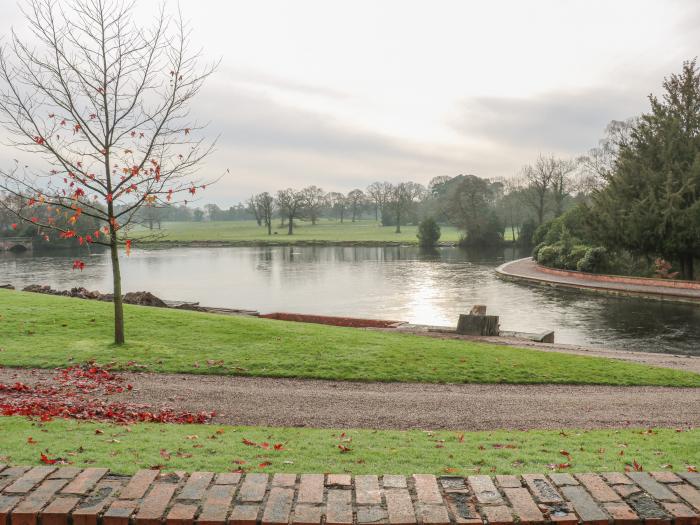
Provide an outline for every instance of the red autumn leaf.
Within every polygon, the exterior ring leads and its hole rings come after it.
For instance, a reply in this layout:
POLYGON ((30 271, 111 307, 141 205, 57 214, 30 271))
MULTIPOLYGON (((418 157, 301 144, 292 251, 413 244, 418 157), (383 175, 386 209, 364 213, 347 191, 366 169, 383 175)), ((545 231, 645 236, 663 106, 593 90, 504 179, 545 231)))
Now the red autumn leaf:
POLYGON ((687 468, 687 472, 693 473, 697 473, 698 471, 698 469, 693 465, 688 465, 687 468))
POLYGON ((338 449, 339 449, 341 453, 346 453, 351 451, 352 449, 342 444, 338 444, 338 449))
POLYGON ((640 472, 644 470, 643 469, 642 465, 637 462, 635 458, 633 461, 633 465, 634 471, 640 472))
POLYGON ((276 443, 274 446, 274 450, 278 451, 283 450, 284 447, 282 443, 276 443))
POLYGON ((73 264, 72 269, 74 270, 78 269, 81 271, 83 271, 85 266, 85 263, 81 260, 77 259, 73 261, 73 264))
POLYGON ((161 449, 160 452, 160 456, 165 459, 168 460, 172 459, 171 458, 171 454, 165 449, 161 449))
POLYGON ((12 223, 11 225, 12 229, 16 230, 18 226, 17 223, 12 223))
POLYGON ((464 441, 464 433, 462 433, 458 435, 458 442, 463 443, 464 441))
POLYGON ((27 440, 27 443, 30 444, 36 444, 37 442, 33 437, 29 437, 27 440))
POLYGON ((45 464, 51 465, 56 464, 58 460, 49 458, 46 454, 42 453, 41 452, 40 458, 41 462, 45 464))
POLYGON ((261 463, 257 466, 260 468, 265 468, 271 465, 272 463, 268 461, 266 461, 261 463))
POLYGON ((570 453, 568 451, 564 450, 560 450, 560 454, 567 457, 570 457, 570 453))
POLYGON ((130 239, 125 241, 125 245, 126 255, 129 256, 130 256, 131 250, 132 241, 130 239))
POLYGON ((256 443, 252 441, 247 439, 248 438, 243 438, 242 443, 248 446, 257 446, 257 444, 256 443))

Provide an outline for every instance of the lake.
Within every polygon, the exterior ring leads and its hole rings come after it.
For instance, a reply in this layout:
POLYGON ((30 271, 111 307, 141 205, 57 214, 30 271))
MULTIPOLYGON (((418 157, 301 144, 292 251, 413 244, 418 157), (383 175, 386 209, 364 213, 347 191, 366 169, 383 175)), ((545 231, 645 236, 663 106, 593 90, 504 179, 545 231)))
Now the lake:
MULTIPOLYGON (((195 301, 207 306, 255 309, 264 313, 281 311, 387 319, 439 325, 455 325, 458 315, 469 311, 473 304, 487 304, 489 313, 501 316, 501 329, 533 332, 555 330, 557 342, 609 347, 632 350, 700 355, 700 306, 580 294, 575 292, 537 288, 501 281, 494 275, 494 268, 505 261, 521 257, 515 248, 473 252, 452 248, 441 248, 432 253, 424 253, 416 247, 300 247, 254 247, 180 248, 133 251, 130 257, 122 257, 123 291, 147 290, 164 299, 195 301)), ((28 254, 0 254, 0 284, 8 282, 20 287, 30 284, 46 284, 62 289, 78 286, 111 292, 111 278, 108 253, 81 254, 87 266, 83 272, 70 270, 76 254, 51 252, 28 254)))

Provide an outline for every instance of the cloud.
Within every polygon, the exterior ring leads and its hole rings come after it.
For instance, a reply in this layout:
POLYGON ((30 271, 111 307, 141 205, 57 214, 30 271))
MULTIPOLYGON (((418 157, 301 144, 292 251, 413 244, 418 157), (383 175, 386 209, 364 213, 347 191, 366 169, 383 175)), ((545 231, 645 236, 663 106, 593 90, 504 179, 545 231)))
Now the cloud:
POLYGON ((614 119, 619 120, 638 114, 646 109, 648 104, 643 93, 606 88, 596 88, 577 92, 557 91, 530 98, 480 97, 464 102, 457 116, 451 123, 456 130, 464 134, 511 148, 578 154, 594 146, 601 137, 606 124, 614 119))

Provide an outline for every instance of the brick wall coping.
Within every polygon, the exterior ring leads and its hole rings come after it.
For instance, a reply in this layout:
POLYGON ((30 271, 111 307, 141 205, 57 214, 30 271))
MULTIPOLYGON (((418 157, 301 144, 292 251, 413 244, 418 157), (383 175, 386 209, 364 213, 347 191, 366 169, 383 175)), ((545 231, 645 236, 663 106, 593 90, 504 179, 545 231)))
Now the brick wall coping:
POLYGON ((276 474, 254 473, 162 472, 158 470, 142 470, 131 476, 116 475, 103 468, 0 466, 0 525, 257 525, 452 525, 496 525, 557 523, 561 525, 590 524, 698 525, 700 521, 700 473, 645 472, 585 474, 475 475, 466 477, 421 475, 276 474))

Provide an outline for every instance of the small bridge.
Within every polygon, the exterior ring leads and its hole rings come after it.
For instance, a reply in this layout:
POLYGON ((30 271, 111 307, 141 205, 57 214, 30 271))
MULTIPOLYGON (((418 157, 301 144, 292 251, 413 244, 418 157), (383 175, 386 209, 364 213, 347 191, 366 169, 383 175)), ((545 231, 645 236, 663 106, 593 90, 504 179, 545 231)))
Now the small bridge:
POLYGON ((33 241, 31 237, 17 237, 1 238, 0 236, 0 252, 6 251, 19 252, 31 251, 33 248, 33 241))

